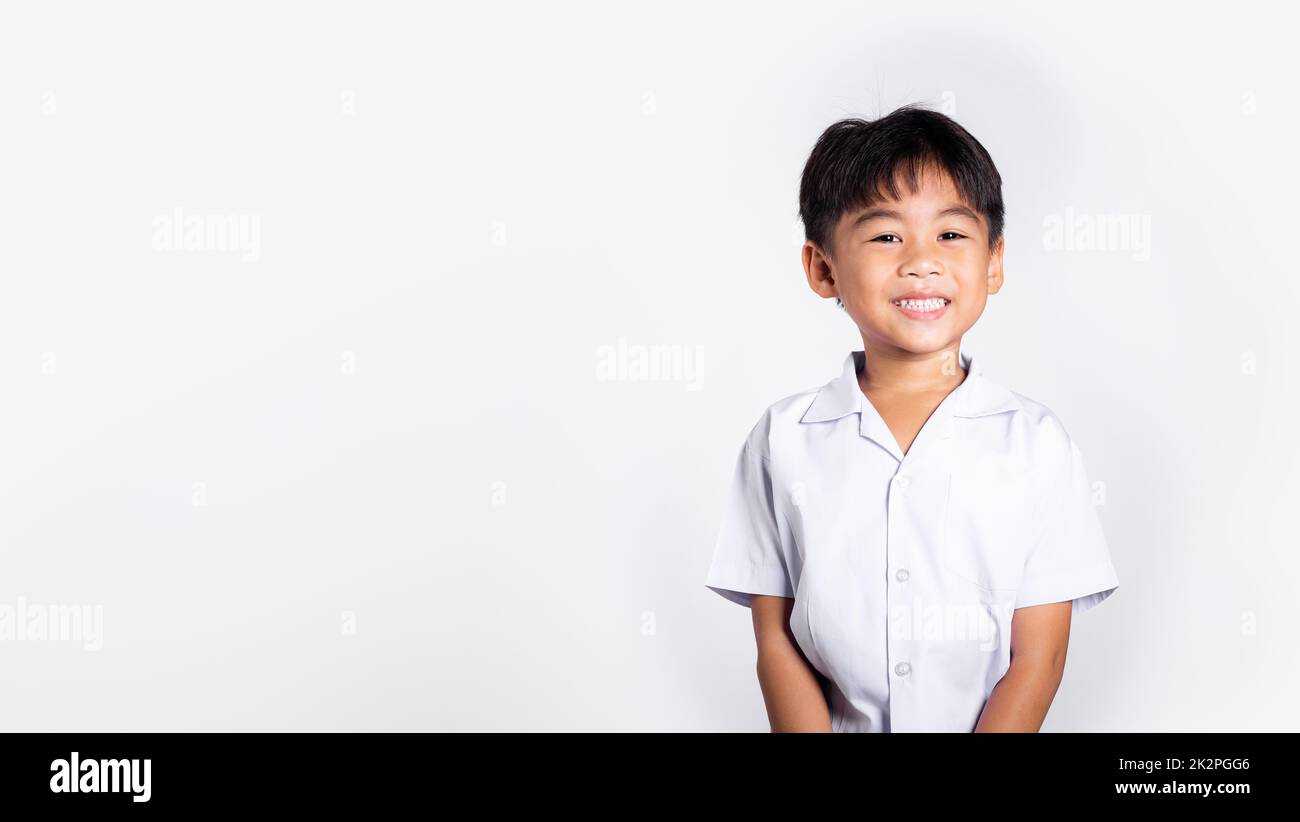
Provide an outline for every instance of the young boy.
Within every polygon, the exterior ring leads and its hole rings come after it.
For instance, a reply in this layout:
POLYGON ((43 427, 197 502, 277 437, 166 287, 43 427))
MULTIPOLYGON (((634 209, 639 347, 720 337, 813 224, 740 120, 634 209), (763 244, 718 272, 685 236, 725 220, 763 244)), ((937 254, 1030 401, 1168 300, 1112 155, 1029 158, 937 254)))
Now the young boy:
POLYGON ((1052 410, 989 379, 963 339, 1003 281, 1003 207, 1000 175, 985 148, 950 117, 908 105, 874 121, 844 120, 829 127, 816 143, 803 172, 799 203, 806 234, 802 261, 812 290, 836 299, 860 331, 863 349, 847 354, 840 375, 819 388, 787 397, 768 407, 740 449, 727 508, 705 584, 725 598, 751 608, 758 651, 758 678, 773 731, 855 732, 946 731, 1038 731, 1063 675, 1071 618, 1101 603, 1119 587, 1079 449, 1052 410))

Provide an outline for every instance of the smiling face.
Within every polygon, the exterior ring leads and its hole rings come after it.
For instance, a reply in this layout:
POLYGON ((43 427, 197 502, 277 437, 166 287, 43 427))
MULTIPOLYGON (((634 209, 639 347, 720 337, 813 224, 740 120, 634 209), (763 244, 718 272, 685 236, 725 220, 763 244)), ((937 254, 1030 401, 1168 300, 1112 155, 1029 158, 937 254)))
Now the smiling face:
POLYGON ((902 199, 885 199, 841 216, 833 233, 833 259, 811 242, 804 245, 804 265, 811 288, 823 297, 838 297, 859 328, 866 346, 896 354, 927 354, 954 347, 982 313, 988 295, 998 291, 1002 283, 1003 239, 990 246, 987 221, 964 201, 947 173, 928 167, 919 174, 916 191, 910 191, 904 179, 897 184, 902 199))

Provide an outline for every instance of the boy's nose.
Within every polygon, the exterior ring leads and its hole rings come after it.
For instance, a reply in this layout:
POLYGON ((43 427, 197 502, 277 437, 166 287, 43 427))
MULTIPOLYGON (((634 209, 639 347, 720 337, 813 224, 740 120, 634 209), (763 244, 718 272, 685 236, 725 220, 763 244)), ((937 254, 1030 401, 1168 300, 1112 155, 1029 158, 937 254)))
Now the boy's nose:
POLYGON ((937 259, 920 258, 900 266, 900 275, 921 277, 940 276, 945 272, 941 263, 937 259))
POLYGON ((922 244, 915 246, 913 254, 900 262, 900 274, 924 277, 932 275, 940 275, 944 273, 944 269, 938 249, 932 244, 922 244))

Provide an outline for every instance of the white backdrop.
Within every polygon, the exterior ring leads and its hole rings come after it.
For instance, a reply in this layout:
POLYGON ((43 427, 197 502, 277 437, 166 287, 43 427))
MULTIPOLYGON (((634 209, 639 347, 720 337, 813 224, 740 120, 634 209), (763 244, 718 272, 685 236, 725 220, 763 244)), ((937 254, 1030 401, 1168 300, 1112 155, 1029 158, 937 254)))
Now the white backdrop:
POLYGON ((991 376, 1059 413, 1106 493, 1101 514, 1122 584, 1113 599, 1075 622, 1067 674, 1044 729, 1300 730, 1300 623, 1296 515, 1295 60, 1292 28, 1265 2, 1177 10, 1126 3, 741 4, 498 4, 478 9, 383 3, 223 3, 37 4, 0 13, 0 721, 2 729, 766 729, 748 612, 703 587, 735 451, 769 402, 830 380, 860 339, 846 315, 808 290, 798 259, 797 177, 817 135, 832 121, 919 101, 953 114, 988 147, 1005 178, 1008 280, 968 338, 991 376), (1052 239, 1089 221, 1118 221, 1137 230, 1088 249, 1052 239), (636 365, 663 353, 673 369, 641 374, 636 365))

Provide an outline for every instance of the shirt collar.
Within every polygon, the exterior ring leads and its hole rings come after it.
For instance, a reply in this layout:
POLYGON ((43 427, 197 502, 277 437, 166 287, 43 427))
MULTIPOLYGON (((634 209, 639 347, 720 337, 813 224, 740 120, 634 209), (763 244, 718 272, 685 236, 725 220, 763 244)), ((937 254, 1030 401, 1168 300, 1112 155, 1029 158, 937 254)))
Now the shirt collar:
MULTIPOLYGON (((968 375, 954 391, 953 416, 969 418, 1019 410, 1023 408, 1014 393, 983 375, 982 361, 964 344, 959 350, 959 358, 968 375)), ((865 351, 857 350, 849 353, 845 358, 841 374, 821 387, 800 421, 809 423, 833 420, 855 412, 861 413, 867 400, 858 383, 857 375, 865 363, 865 351)))

